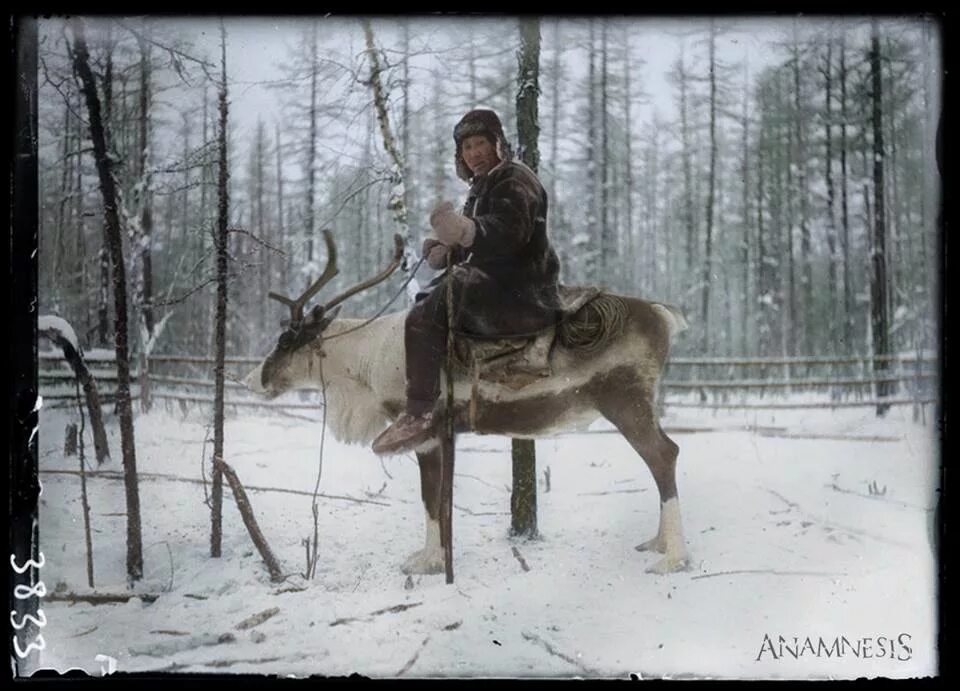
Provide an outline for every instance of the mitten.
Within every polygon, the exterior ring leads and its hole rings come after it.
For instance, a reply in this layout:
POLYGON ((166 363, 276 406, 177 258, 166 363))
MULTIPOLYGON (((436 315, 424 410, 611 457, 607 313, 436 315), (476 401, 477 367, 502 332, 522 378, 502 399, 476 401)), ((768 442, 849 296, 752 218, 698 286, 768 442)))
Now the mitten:
POLYGON ((448 246, 459 245, 466 247, 472 246, 475 235, 475 224, 473 220, 456 212, 451 202, 447 201, 437 206, 431 214, 430 219, 434 232, 439 241, 448 246))

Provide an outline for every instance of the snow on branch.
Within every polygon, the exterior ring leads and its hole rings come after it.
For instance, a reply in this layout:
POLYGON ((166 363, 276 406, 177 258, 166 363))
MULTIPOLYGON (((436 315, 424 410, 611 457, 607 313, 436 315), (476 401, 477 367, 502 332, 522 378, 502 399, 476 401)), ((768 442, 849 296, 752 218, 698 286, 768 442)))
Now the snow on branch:
POLYGON ((46 315, 38 317, 38 331, 43 332, 54 332, 63 340, 67 341, 74 349, 77 353, 81 353, 82 351, 78 343, 77 337, 71 325, 63 319, 59 317, 50 315, 46 315))

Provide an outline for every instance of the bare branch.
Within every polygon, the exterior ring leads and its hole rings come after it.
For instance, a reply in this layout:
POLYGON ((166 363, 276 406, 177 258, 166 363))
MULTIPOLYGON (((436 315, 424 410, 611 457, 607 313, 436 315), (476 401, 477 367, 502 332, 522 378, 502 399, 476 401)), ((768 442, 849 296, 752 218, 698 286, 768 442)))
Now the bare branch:
POLYGON ((171 63, 181 80, 189 86, 193 86, 182 72, 181 59, 198 64, 201 68, 208 79, 213 80, 209 69, 217 66, 207 61, 190 55, 171 46, 164 44, 149 36, 145 35, 122 20, 117 19, 117 23, 132 34, 139 40, 144 41, 153 45, 168 53, 171 58, 171 63))
POLYGON ((286 256, 286 253, 282 250, 272 246, 254 234, 242 228, 228 228, 227 233, 235 233, 242 234, 250 238, 263 247, 280 255, 281 256, 286 256))

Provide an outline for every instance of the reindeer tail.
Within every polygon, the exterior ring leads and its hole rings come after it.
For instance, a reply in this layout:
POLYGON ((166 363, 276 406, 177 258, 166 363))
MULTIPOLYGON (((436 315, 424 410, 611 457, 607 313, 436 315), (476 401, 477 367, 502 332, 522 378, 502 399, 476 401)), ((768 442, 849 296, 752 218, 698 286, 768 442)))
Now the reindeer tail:
POLYGON ((662 303, 653 302, 652 305, 663 317, 668 327, 670 337, 671 341, 675 335, 687 329, 689 325, 681 309, 675 306, 662 303))

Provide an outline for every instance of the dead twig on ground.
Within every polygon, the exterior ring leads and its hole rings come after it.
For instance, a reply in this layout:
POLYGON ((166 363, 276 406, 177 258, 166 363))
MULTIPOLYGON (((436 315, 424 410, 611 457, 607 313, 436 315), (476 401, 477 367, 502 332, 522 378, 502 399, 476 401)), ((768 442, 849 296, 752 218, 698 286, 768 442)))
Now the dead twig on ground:
POLYGON ((250 616, 245 619, 236 625, 236 630, 243 630, 255 627, 271 618, 280 612, 279 607, 273 607, 250 616))
POLYGON ((430 640, 430 636, 427 636, 420 645, 413 655, 398 672, 396 676, 400 676, 407 672, 416 662, 420 654, 430 640))
POLYGON ((117 594, 103 593, 96 593, 82 594, 66 592, 67 593, 48 593, 44 598, 45 602, 65 602, 72 603, 85 602, 92 605, 111 604, 120 604, 125 603, 134 598, 138 598, 147 604, 155 602, 159 595, 146 593, 117 594))
MULTIPOLYGON (((406 603, 380 609, 372 612, 365 616, 368 618, 388 613, 397 613, 422 605, 422 602, 417 602, 413 603, 406 603)), ((365 618, 357 617, 347 617, 337 619, 330 623, 331 627, 363 620, 365 618)))
POLYGON ((537 635, 529 632, 524 631, 520 633, 524 639, 537 644, 544 648, 548 653, 565 661, 587 672, 593 673, 594 671, 575 658, 560 651, 549 642, 537 635))
POLYGON ((767 569, 744 569, 742 570, 731 570, 697 575, 691 577, 691 580, 703 579, 728 575, 759 575, 761 574, 779 576, 804 576, 827 577, 837 577, 846 576, 847 573, 837 572, 797 571, 783 571, 767 569))
POLYGON ((526 572, 531 571, 529 566, 521 554, 516 546, 512 546, 512 552, 513 554, 519 562, 523 570, 526 572))
MULTIPOLYGON (((196 484, 203 484, 203 481, 193 478, 185 478, 166 474, 148 473, 138 473, 138 478, 142 480, 163 480, 196 484)), ((389 507, 391 504, 385 502, 358 498, 345 495, 338 495, 321 493, 317 496, 331 499, 389 507)), ((257 486, 247 486, 246 490, 253 491, 286 493, 305 496, 313 496, 313 492, 284 488, 257 486)), ((88 471, 86 474, 88 479, 93 478, 115 480, 123 480, 122 474, 117 471, 88 471)), ((59 475, 69 475, 73 476, 80 475, 78 471, 55 469, 39 470, 40 474, 59 475)))
POLYGON ((647 491, 647 488, 632 488, 630 489, 614 490, 606 491, 577 493, 577 496, 597 496, 615 494, 626 494, 639 493, 647 491))

